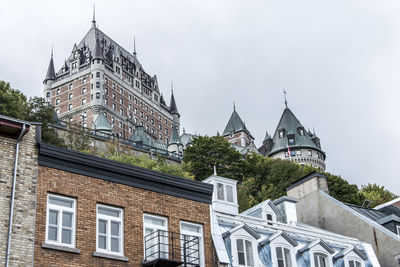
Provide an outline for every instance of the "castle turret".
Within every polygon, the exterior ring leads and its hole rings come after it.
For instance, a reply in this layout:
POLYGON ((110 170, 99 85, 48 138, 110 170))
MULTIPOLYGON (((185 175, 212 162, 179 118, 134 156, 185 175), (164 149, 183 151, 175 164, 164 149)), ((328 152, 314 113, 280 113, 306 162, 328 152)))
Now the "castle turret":
POLYGON ((263 145, 257 150, 264 156, 267 156, 270 151, 271 151, 272 147, 273 141, 271 137, 268 132, 267 130, 266 133, 265 137, 263 141, 263 145))
POLYGON ((168 151, 171 152, 179 154, 182 154, 183 152, 183 144, 179 136, 179 134, 177 130, 177 127, 173 126, 175 127, 172 127, 172 133, 171 138, 168 144, 168 151))
POLYGON ((51 57, 46 75, 46 76, 43 82, 44 86, 44 96, 46 100, 46 102, 50 103, 51 97, 51 91, 52 85, 56 77, 53 59, 53 48, 51 52, 51 57))
MULTIPOLYGON (((170 109, 170 112, 173 116, 173 123, 176 128, 178 135, 180 131, 180 115, 178 111, 174 96, 173 92, 173 88, 171 91, 170 109)), ((178 136, 179 138, 179 134, 178 136)), ((172 137, 171 138, 172 140, 172 137)))
POLYGON ((98 37, 96 35, 95 46, 93 56, 91 62, 91 108, 95 116, 102 110, 102 102, 104 91, 104 61, 103 48, 98 37))
POLYGON ((235 105, 234 105, 232 114, 222 134, 228 142, 237 146, 243 147, 247 147, 251 145, 253 143, 254 139, 246 127, 245 123, 242 120, 236 110, 236 109, 235 105))

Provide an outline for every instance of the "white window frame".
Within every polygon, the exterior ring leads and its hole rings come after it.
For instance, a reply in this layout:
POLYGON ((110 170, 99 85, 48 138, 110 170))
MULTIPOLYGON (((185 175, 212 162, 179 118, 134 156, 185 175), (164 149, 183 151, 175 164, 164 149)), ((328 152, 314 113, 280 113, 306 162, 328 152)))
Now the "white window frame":
POLYGON ((45 243, 68 247, 75 248, 76 223, 76 199, 62 196, 54 194, 47 194, 46 220, 45 239, 45 243), (61 242, 62 238, 62 228, 63 230, 62 221, 62 212, 68 212, 73 214, 72 217, 71 230, 72 234, 71 239, 71 244, 63 243, 61 242), (48 239, 49 217, 49 210, 54 210, 58 211, 57 222, 57 241, 51 240, 48 239), (70 208, 50 203, 50 197, 58 198, 59 199, 68 201, 72 201, 74 207, 70 208))
POLYGON ((293 247, 286 243, 278 242, 271 245, 271 251, 273 255, 273 260, 274 266, 278 266, 278 261, 277 248, 281 248, 282 250, 282 252, 284 267, 292 267, 296 266, 296 259, 293 257, 295 253, 295 251, 293 251, 293 247), (287 249, 288 250, 290 254, 289 256, 291 265, 287 265, 285 261, 285 249, 287 249))
POLYGON ((101 253, 122 256, 124 256, 124 221, 123 210, 124 209, 111 206, 101 204, 97 204, 96 207, 96 252, 100 252, 101 253), (119 227, 120 233, 120 252, 117 252, 111 251, 111 221, 118 222, 120 223, 120 229, 119 227), (107 221, 107 225, 106 244, 106 249, 103 249, 99 248, 98 240, 99 232, 99 219, 107 221), (120 216, 118 217, 102 214, 99 213, 99 207, 111 210, 119 211, 120 212, 120 216))
POLYGON ((233 240, 232 240, 236 249, 234 250, 235 254, 234 256, 236 259, 237 264, 238 266, 255 267, 256 265, 256 258, 257 254, 254 253, 254 249, 255 245, 253 241, 248 238, 242 236, 238 236, 233 240), (245 265, 239 263, 239 253, 237 245, 238 240, 242 240, 243 244, 244 251, 244 255, 245 265), (246 241, 250 243, 251 245, 251 252, 253 263, 253 265, 248 265, 247 258, 246 254, 248 253, 246 247, 246 241))
POLYGON ((311 266, 320 267, 321 267, 319 258, 322 257, 324 257, 326 261, 325 264, 326 262, 326 267, 330 267, 331 266, 330 259, 329 255, 324 252, 318 251, 316 251, 312 253, 312 257, 313 265, 311 266), (318 266, 316 263, 314 259, 315 259, 315 255, 317 257, 318 261, 318 266))
POLYGON ((180 232, 182 235, 186 235, 198 237, 199 239, 199 253, 200 267, 205 267, 205 259, 204 246, 204 242, 203 225, 195 223, 184 221, 180 221, 180 232), (193 232, 185 230, 182 229, 182 224, 190 225, 191 226, 200 227, 200 233, 193 232))
POLYGON ((235 197, 234 186, 230 184, 226 184, 222 182, 218 181, 216 183, 216 192, 217 196, 216 196, 218 201, 222 201, 228 203, 235 203, 235 197), (223 199, 219 198, 218 193, 218 187, 220 183, 222 185, 223 195, 223 199), (231 187, 231 191, 232 201, 229 201, 228 198, 228 192, 227 188, 228 186, 231 187))
MULTIPOLYGON (((145 241, 146 231, 146 227, 149 228, 156 230, 161 230, 169 232, 168 231, 168 218, 160 216, 144 213, 143 216, 143 246, 144 256, 146 259, 145 241), (145 221, 145 217, 153 218, 163 220, 165 221, 165 225, 163 226, 151 224, 146 223, 145 221)), ((166 243, 168 243, 166 254, 167 252, 167 254, 169 258, 169 242, 166 243)), ((168 238, 166 239, 169 241, 168 238)))
POLYGON ((364 265, 363 266, 363 261, 359 259, 357 259, 351 258, 352 259, 348 259, 346 262, 346 266, 351 267, 350 262, 353 262, 353 267, 357 267, 357 262, 359 265, 359 267, 363 267, 364 265))

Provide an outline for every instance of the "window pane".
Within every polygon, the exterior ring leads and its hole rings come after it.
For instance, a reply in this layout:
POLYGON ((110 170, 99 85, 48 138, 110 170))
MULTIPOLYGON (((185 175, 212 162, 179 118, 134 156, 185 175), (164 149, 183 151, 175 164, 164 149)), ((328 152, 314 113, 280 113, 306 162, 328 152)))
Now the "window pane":
POLYGON ((73 200, 69 200, 63 199, 53 196, 49 196, 49 202, 52 204, 61 206, 71 208, 73 207, 73 200))
POLYGON ((278 267, 285 267, 284 264, 284 263, 283 259, 278 259, 278 267))
POLYGON ((106 249, 106 237, 104 236, 100 236, 99 234, 98 239, 98 244, 99 248, 104 249, 106 249))
POLYGON ((49 210, 49 224, 53 225, 57 225, 58 217, 58 211, 54 210, 49 210))
POLYGON ((238 260, 240 265, 245 265, 245 259, 244 252, 238 252, 238 260))
POLYGON ((318 258, 316 254, 314 254, 314 261, 315 267, 319 267, 319 265, 318 258))
POLYGON ((189 224, 185 223, 181 223, 181 230, 197 233, 201 233, 201 227, 197 225, 189 224))
POLYGON ((282 248, 281 247, 277 247, 276 250, 277 259, 283 259, 282 254, 282 248))
POLYGON ((107 221, 99 219, 99 223, 98 228, 99 233, 104 234, 106 234, 107 221))
POLYGON ((319 256, 320 260, 320 267, 326 267, 326 262, 325 257, 321 256, 319 256))
POLYGON ((217 186, 217 196, 219 200, 225 200, 224 195, 224 185, 220 183, 218 183, 217 186))
POLYGON ((361 263, 359 262, 355 262, 356 266, 357 267, 361 267, 361 263))
POLYGON ((349 261, 349 267, 356 267, 354 265, 354 261, 349 261))
POLYGON ((68 229, 63 229, 62 232, 62 241, 60 242, 67 244, 72 244, 72 231, 68 229))
POLYGON ((237 239, 237 248, 238 252, 244 252, 243 240, 241 239, 237 239))
POLYGON ((233 187, 231 185, 227 185, 226 187, 227 201, 232 202, 233 202, 233 187))
POLYGON ((109 216, 118 217, 119 219, 120 215, 120 210, 113 209, 102 207, 98 207, 98 213, 101 214, 107 215, 109 216))
POLYGON ((118 222, 111 222, 111 235, 114 236, 119 236, 119 229, 120 223, 118 222))
POLYGON ((286 267, 291 267, 292 265, 291 261, 291 257, 290 250, 286 248, 284 248, 284 254, 286 267))
POLYGON ((251 242, 246 240, 245 242, 246 246, 246 254, 247 266, 251 266, 255 265, 253 263, 253 255, 252 244, 251 242))
POLYGON ((63 211, 62 218, 62 224, 65 228, 66 227, 72 228, 72 213, 64 212, 63 211))
POLYGON ((116 252, 120 252, 119 245, 119 239, 117 238, 111 238, 111 251, 116 252))
POLYGON ((166 219, 160 218, 149 216, 145 216, 144 219, 145 223, 148 223, 153 225, 164 226, 166 225, 166 219))
POLYGON ((55 227, 51 227, 51 225, 48 229, 48 239, 50 240, 57 241, 57 228, 55 227))

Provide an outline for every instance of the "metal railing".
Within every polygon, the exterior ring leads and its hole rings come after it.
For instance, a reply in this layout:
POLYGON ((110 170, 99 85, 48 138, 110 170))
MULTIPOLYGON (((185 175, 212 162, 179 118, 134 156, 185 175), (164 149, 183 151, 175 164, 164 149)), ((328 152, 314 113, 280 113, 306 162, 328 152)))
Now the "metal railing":
POLYGON ((145 236, 144 239, 145 258, 143 262, 147 263, 161 259, 179 262, 179 265, 184 266, 200 266, 200 244, 199 237, 192 236, 188 235, 184 235, 179 233, 161 230, 157 230, 145 236))

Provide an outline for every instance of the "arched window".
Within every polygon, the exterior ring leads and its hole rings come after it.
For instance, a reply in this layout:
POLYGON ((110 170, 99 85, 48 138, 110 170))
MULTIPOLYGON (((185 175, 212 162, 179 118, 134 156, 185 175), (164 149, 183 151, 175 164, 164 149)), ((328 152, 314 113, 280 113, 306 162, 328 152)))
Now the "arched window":
POLYGON ((251 241, 243 239, 237 239, 236 242, 237 250, 238 264, 242 266, 254 266, 253 250, 252 243, 251 241))

